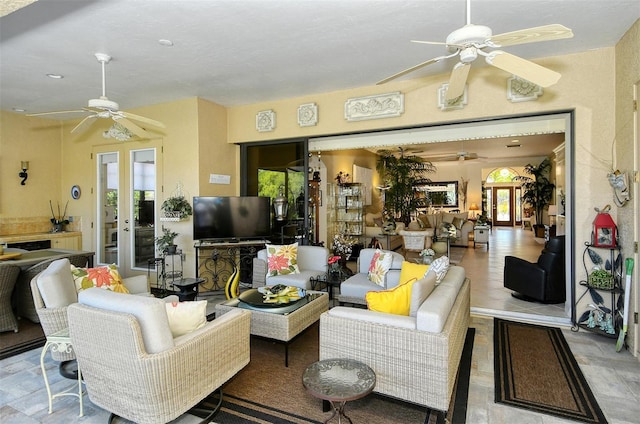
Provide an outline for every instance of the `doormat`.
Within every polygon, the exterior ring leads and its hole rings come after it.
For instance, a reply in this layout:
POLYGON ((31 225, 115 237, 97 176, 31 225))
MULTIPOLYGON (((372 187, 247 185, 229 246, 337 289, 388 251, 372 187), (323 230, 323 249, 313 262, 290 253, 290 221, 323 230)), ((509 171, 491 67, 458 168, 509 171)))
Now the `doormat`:
POLYGON ((529 324, 513 322, 494 318, 494 348, 495 402, 586 423, 607 424, 606 420, 560 329, 529 324))

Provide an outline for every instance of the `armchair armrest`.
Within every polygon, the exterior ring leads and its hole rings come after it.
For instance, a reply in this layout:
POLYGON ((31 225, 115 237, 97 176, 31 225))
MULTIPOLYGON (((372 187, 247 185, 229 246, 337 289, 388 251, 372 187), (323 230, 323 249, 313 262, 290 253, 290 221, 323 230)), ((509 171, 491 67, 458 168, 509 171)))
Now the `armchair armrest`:
POLYGON ((253 258, 252 288, 256 288, 267 285, 266 284, 267 263, 262 259, 258 258, 253 258))

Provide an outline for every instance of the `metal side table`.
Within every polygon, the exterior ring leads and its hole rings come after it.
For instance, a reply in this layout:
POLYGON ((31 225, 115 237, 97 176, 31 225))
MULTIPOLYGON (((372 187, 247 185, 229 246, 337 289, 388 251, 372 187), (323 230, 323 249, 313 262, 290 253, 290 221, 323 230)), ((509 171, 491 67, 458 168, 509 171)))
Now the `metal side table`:
POLYGON ((66 390, 52 395, 44 363, 44 359, 46 354, 49 349, 53 352, 63 352, 70 353, 72 346, 68 328, 66 328, 48 336, 40 357, 40 364, 45 386, 47 391, 49 408, 48 413, 52 414, 52 408, 53 398, 65 396, 74 396, 79 398, 79 416, 83 417, 83 401, 82 380, 80 366, 78 363, 77 380, 77 393, 71 392, 71 390, 75 389, 75 384, 66 390))

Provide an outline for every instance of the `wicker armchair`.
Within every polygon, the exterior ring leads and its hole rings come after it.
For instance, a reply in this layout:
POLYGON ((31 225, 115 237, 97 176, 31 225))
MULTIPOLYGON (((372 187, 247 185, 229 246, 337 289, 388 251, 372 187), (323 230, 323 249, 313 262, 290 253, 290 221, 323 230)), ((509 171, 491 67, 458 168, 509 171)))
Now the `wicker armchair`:
POLYGON ((138 423, 165 423, 178 417, 196 405, 248 364, 250 357, 250 311, 237 309, 207 323, 204 327, 174 339, 171 334, 164 303, 161 299, 129 295, 92 288, 79 292, 79 303, 70 305, 68 309, 70 335, 90 400, 96 405, 128 420, 138 423))
POLYGON ((20 270, 19 266, 11 265, 4 265, 0 267, 0 332, 11 331, 18 332, 18 324, 13 312, 11 300, 12 295, 20 270))
MULTIPOLYGON (((29 292, 32 296, 31 303, 42 327, 45 335, 49 335, 68 327, 67 310, 68 305, 77 302, 77 295, 74 281, 71 272, 70 263, 76 266, 87 266, 87 256, 78 256, 46 262, 46 268, 31 279, 29 292), (50 289, 49 293, 43 292, 38 285, 39 278, 42 282, 45 278, 50 289), (54 302, 44 302, 46 297, 54 302), (66 293, 66 298, 62 296, 66 293)), ((136 277, 124 278, 123 283, 132 294, 148 295, 146 276, 136 277)), ((51 351, 52 359, 59 361, 68 361, 76 358, 73 349, 69 352, 51 351)))

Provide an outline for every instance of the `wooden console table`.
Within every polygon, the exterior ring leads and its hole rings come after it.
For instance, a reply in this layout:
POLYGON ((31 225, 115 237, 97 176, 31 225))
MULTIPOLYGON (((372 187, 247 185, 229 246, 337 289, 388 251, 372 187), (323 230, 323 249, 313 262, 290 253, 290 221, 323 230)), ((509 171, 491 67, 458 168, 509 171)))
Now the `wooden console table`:
POLYGON ((194 247, 196 251, 196 273, 197 277, 204 280, 200 285, 202 289, 209 290, 223 290, 229 277, 233 273, 234 267, 240 267, 240 281, 244 283, 251 283, 252 279, 253 265, 253 258, 256 257, 258 251, 264 248, 267 240, 252 240, 250 241, 228 242, 206 242, 196 243, 194 247))

